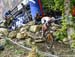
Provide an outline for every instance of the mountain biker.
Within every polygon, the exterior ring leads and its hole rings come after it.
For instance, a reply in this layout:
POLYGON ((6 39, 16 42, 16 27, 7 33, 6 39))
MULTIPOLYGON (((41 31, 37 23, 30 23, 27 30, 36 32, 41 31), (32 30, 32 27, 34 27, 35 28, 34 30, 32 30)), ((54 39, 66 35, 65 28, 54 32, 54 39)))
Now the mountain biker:
POLYGON ((42 29, 42 37, 46 35, 44 35, 45 33, 48 29, 50 25, 55 19, 56 18, 52 17, 52 15, 47 16, 46 14, 41 20, 42 24, 43 24, 42 29))

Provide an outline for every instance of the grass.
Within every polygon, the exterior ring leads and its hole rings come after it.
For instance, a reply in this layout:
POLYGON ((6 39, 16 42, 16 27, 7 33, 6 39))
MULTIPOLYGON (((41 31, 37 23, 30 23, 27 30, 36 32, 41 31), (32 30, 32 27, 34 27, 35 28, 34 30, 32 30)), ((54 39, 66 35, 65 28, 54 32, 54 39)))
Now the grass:
POLYGON ((21 48, 17 46, 12 44, 8 41, 7 42, 5 46, 5 50, 3 51, 1 51, 0 56, 1 57, 23 57, 27 56, 28 52, 28 51, 21 48))

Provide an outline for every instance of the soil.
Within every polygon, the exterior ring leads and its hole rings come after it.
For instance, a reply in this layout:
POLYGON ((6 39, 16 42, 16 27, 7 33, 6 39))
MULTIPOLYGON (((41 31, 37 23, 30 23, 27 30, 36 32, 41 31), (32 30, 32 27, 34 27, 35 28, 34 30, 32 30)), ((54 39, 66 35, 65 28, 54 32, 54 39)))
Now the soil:
POLYGON ((28 53, 27 50, 25 50, 16 46, 17 45, 8 45, 10 44, 6 45, 4 51, 0 51, 0 57, 26 57, 28 53))
MULTIPOLYGON (((74 53, 75 55, 75 50, 73 50, 69 47, 70 46, 62 43, 54 42, 53 47, 52 49, 47 49, 47 45, 43 43, 37 43, 36 46, 37 46, 39 51, 51 53, 51 54, 56 55, 59 57, 75 57, 74 53)), ((28 55, 29 51, 21 48, 19 46, 15 45, 13 45, 13 44, 8 42, 5 46, 5 49, 2 51, 0 51, 0 57, 26 57, 28 55)))

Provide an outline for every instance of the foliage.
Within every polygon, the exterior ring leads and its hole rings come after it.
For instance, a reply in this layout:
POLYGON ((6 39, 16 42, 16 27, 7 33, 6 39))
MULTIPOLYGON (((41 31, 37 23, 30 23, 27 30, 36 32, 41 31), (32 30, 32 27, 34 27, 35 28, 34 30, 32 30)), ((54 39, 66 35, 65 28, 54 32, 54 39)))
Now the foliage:
POLYGON ((6 48, 8 48, 8 49, 13 51, 16 55, 25 53, 25 51, 20 48, 19 48, 14 45, 9 41, 7 40, 6 44, 6 48), (15 47, 16 47, 16 48, 15 49, 15 47))
POLYGON ((49 10, 51 7, 52 9, 52 7, 54 4, 54 0, 42 0, 42 3, 44 8, 49 10))
POLYGON ((74 48, 75 48, 75 43, 72 43, 71 47, 74 48))
POLYGON ((70 0, 70 4, 71 12, 72 14, 73 8, 75 5, 75 0, 70 0))
POLYGON ((71 39, 72 37, 72 42, 71 47, 74 48, 75 48, 75 31, 73 34, 72 32, 71 39))
POLYGON ((74 32, 71 36, 72 39, 75 40, 75 34, 74 32))
POLYGON ((37 53, 37 57, 44 57, 44 55, 39 53, 37 53))
MULTIPOLYGON (((75 48, 75 32, 73 32, 71 36, 72 40, 71 47, 74 48, 75 48)), ((73 16, 72 15, 70 27, 74 28, 75 31, 75 17, 73 16)), ((72 12, 74 5, 75 7, 75 0, 71 0, 70 3, 70 7, 72 12)))
POLYGON ((62 41, 64 38, 67 38, 67 31, 68 25, 67 20, 67 16, 64 15, 64 11, 65 13, 64 8, 64 0, 58 1, 60 0, 55 0, 55 2, 58 6, 55 7, 59 7, 60 10, 62 10, 62 17, 63 17, 61 21, 61 28, 58 28, 60 29, 55 32, 56 35, 55 36, 57 37, 55 38, 62 41), (58 3, 59 3, 59 4, 58 5, 58 3), (62 5, 62 3, 63 3, 63 4, 62 5))
POLYGON ((54 6, 55 11, 57 9, 58 9, 62 10, 64 5, 64 0, 54 0, 55 5, 54 6))
POLYGON ((68 26, 67 21, 64 17, 64 19, 62 19, 62 24, 61 22, 62 27, 60 28, 58 28, 60 29, 55 32, 56 39, 58 39, 62 41, 63 39, 67 37, 67 28, 68 28, 67 24, 68 26))
POLYGON ((71 0, 71 4, 69 5, 74 6, 75 6, 75 0, 71 0))
POLYGON ((43 8, 45 8, 47 10, 53 9, 54 10, 58 9, 62 10, 64 5, 62 4, 64 4, 64 0, 42 0, 43 8))

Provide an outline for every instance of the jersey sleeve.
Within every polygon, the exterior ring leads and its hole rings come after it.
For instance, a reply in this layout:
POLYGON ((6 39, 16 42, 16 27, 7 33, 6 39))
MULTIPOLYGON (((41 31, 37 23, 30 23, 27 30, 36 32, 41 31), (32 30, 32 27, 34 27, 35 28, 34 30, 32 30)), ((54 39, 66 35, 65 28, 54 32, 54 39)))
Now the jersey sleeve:
POLYGON ((44 24, 44 16, 41 20, 41 23, 44 24))

